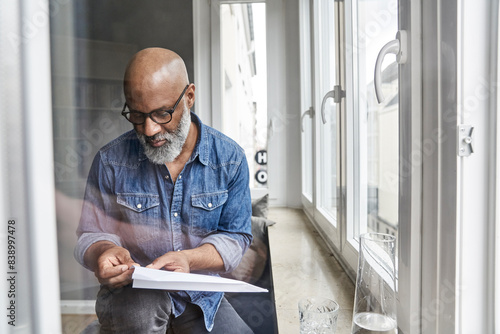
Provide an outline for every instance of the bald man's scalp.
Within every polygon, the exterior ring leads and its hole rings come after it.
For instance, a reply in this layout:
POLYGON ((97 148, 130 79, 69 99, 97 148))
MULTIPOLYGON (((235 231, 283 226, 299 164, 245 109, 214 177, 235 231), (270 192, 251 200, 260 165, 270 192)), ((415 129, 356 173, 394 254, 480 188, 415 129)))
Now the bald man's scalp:
POLYGON ((124 77, 124 92, 127 100, 137 94, 142 95, 143 90, 156 89, 174 89, 177 87, 183 87, 189 83, 187 71, 185 64, 181 57, 176 53, 170 50, 162 48, 148 48, 140 51, 133 56, 126 69, 124 77))

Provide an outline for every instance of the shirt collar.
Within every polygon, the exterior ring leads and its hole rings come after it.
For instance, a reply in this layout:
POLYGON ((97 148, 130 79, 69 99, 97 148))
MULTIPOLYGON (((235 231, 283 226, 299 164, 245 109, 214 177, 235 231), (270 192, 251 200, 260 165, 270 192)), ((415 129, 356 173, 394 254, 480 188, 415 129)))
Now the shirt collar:
POLYGON ((193 161, 198 155, 198 157, 200 162, 204 165, 208 165, 209 161, 209 151, 208 138, 206 126, 202 123, 200 119, 195 113, 191 112, 191 119, 195 124, 198 128, 198 139, 190 159, 189 162, 193 161))

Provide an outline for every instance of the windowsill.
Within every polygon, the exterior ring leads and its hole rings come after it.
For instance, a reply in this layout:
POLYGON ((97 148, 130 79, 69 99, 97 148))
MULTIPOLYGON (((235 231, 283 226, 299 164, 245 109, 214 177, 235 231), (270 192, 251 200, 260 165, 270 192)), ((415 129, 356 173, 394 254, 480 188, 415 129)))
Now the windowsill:
POLYGON ((354 285, 327 247, 302 210, 285 208, 270 208, 268 218, 277 223, 269 227, 269 239, 278 325, 279 333, 295 333, 299 331, 298 302, 301 298, 312 296, 319 296, 331 298, 340 305, 340 309, 337 328, 337 333, 350 333, 354 296, 354 285))

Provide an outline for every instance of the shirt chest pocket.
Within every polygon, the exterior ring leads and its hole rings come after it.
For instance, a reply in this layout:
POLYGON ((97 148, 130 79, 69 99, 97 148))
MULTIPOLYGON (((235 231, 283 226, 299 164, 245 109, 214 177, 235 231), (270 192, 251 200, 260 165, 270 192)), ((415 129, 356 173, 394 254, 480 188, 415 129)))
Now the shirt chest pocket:
POLYGON ((200 236, 204 236, 217 230, 218 225, 224 203, 228 200, 228 194, 227 190, 211 193, 196 194, 191 196, 191 209, 189 229, 190 234, 200 236))
POLYGON ((120 206, 123 218, 123 229, 127 230, 126 234, 134 238, 139 241, 149 240, 159 233, 158 229, 160 220, 159 217, 159 195, 151 194, 122 193, 117 195, 117 202, 120 206))

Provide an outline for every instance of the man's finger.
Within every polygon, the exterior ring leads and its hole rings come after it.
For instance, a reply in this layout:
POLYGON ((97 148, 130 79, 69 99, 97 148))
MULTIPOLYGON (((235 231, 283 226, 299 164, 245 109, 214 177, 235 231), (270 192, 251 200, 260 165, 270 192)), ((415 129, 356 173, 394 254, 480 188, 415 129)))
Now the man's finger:
POLYGON ((105 266, 101 268, 99 272, 99 276, 106 279, 106 278, 110 278, 118 276, 129 270, 129 266, 127 265, 120 265, 116 266, 105 266))
POLYGON ((163 267, 164 266, 159 263, 161 262, 154 262, 146 266, 146 268, 157 269, 159 269, 163 267))
POLYGON ((152 263, 146 266, 146 268, 156 269, 160 269, 167 265, 169 263, 168 259, 166 255, 162 255, 154 260, 153 261, 152 263))
POLYGON ((133 259, 131 258, 129 252, 128 254, 128 250, 125 254, 122 254, 118 256, 118 260, 119 259, 121 263, 125 264, 134 263, 133 259))
POLYGON ((133 268, 129 269, 126 269, 118 274, 113 276, 107 277, 104 276, 98 277, 99 281, 101 284, 115 288, 121 287, 131 283, 132 281, 133 268))

